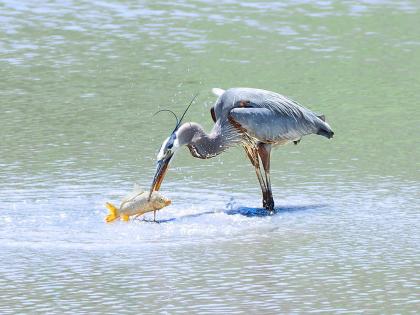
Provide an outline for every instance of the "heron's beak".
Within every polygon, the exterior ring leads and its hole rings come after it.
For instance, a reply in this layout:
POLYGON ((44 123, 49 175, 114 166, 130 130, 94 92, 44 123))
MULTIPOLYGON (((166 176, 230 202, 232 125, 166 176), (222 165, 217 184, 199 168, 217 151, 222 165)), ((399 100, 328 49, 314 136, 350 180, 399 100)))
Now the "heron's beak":
POLYGON ((173 156, 173 153, 172 153, 163 158, 157 162, 157 166, 155 175, 154 176, 149 195, 149 200, 154 190, 155 191, 159 191, 161 184, 168 169, 169 163, 173 156))

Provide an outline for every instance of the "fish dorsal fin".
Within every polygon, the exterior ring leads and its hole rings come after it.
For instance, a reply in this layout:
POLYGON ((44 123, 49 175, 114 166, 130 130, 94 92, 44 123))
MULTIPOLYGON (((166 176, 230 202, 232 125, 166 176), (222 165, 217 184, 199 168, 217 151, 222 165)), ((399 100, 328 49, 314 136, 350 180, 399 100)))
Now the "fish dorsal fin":
POLYGON ((143 193, 145 191, 139 184, 135 183, 134 184, 133 189, 133 193, 143 193))
POLYGON ((135 182, 133 189, 133 191, 127 194, 122 200, 121 205, 135 198, 139 195, 143 193, 144 193, 144 189, 136 183, 135 182))
POLYGON ((225 92, 225 90, 218 88, 213 88, 212 91, 213 94, 219 97, 225 92))

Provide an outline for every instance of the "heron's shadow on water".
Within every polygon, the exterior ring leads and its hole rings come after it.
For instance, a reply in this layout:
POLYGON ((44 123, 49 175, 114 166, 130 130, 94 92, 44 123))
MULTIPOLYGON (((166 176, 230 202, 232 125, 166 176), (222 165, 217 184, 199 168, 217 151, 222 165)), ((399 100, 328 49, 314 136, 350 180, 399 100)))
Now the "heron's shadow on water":
POLYGON ((227 215, 242 215, 248 217, 260 217, 273 216, 284 213, 293 212, 312 210, 320 208, 324 208, 328 205, 322 204, 313 204, 315 205, 310 205, 294 206, 294 205, 275 207, 274 212, 266 210, 265 208, 261 208, 243 207, 243 206, 224 211, 227 215))
POLYGON ((207 211, 194 214, 186 215, 180 217, 158 220, 157 219, 156 223, 164 223, 176 221, 185 219, 201 217, 202 216, 217 213, 224 213, 228 215, 240 215, 248 217, 264 217, 275 216, 284 213, 296 212, 312 210, 323 208, 325 208, 329 205, 325 204, 312 204, 310 205, 302 205, 298 206, 292 205, 275 207, 275 211, 271 212, 263 208, 256 208, 241 206, 221 211, 207 211))

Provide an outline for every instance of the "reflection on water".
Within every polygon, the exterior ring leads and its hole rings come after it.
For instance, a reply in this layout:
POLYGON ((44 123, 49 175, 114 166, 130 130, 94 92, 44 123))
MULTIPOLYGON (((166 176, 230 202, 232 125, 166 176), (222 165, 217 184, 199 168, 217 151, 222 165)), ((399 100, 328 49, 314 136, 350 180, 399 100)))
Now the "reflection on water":
POLYGON ((6 0, 0 3, 0 97, 0 261, 0 314, 29 313, 273 313, 416 313, 418 308, 419 229, 417 148, 420 53, 418 5, 417 1, 288 1, 274 2, 242 1, 144 1, 138 4, 127 1, 52 1, 45 3, 6 0), (136 182, 149 187, 157 148, 173 127, 172 117, 150 118, 157 109, 170 108, 180 113, 196 90, 201 94, 188 114, 188 120, 199 121, 208 131, 211 127, 209 109, 215 98, 206 92, 215 87, 254 86, 281 92, 326 115, 337 135, 332 141, 307 136, 298 146, 288 146, 273 152, 272 177, 277 214, 270 216, 261 207, 261 197, 253 171, 240 149, 233 149, 208 162, 191 158, 186 150, 177 155, 162 190, 174 203, 158 213, 159 224, 141 221, 105 225, 105 201, 118 201, 136 182))

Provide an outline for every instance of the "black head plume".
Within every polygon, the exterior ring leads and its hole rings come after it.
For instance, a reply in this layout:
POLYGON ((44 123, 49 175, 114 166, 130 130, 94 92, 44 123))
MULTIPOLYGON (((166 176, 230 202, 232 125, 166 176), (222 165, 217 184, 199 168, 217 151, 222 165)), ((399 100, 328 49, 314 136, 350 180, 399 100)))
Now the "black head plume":
POLYGON ((163 109, 156 112, 152 115, 154 116, 162 112, 168 112, 172 114, 175 117, 176 121, 176 125, 173 131, 172 130, 172 135, 178 129, 186 113, 198 95, 198 93, 196 93, 185 110, 181 117, 181 119, 178 119, 177 115, 171 110, 167 109, 163 109))
POLYGON ((186 113, 196 98, 197 98, 198 94, 197 92, 193 97, 189 104, 182 115, 175 128, 173 131, 173 133, 177 130, 182 122, 183 119, 186 113))
POLYGON ((175 117, 176 121, 176 126, 180 125, 179 124, 179 121, 177 115, 171 110, 167 109, 164 109, 160 110, 154 113, 153 116, 157 115, 159 113, 164 112, 168 112, 170 113, 175 117))

